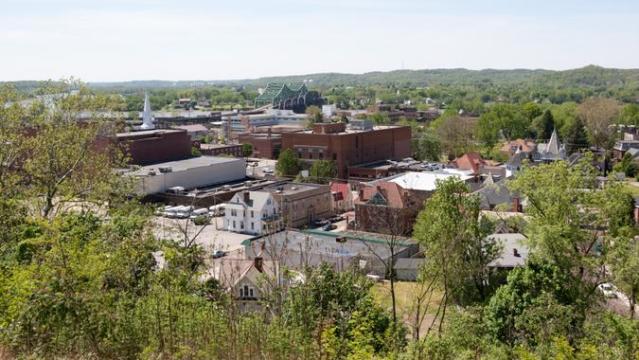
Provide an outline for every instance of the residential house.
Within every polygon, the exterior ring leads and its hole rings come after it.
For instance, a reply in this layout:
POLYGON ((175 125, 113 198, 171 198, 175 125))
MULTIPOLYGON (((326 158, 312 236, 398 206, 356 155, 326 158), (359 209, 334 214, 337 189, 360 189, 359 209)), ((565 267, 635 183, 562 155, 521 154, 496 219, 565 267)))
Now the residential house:
POLYGON ((264 191, 243 191, 235 194, 231 200, 225 206, 224 229, 234 232, 257 235, 269 234, 281 229, 282 225, 279 206, 273 197, 271 193, 264 191))
POLYGON ((353 195, 350 186, 350 184, 341 182, 331 182, 330 185, 333 213, 343 213, 348 211, 353 210, 354 206, 353 199, 353 195))
POLYGON ((514 212, 518 212, 522 211, 519 197, 514 195, 507 187, 504 180, 498 181, 494 180, 493 176, 488 175, 484 181, 481 188, 473 193, 478 195, 480 199, 480 209, 485 210, 493 210, 496 208, 502 208, 506 207, 514 212))
POLYGON ((504 143, 500 149, 500 152, 508 158, 512 158, 515 154, 522 153, 528 156, 532 156, 537 150, 537 145, 534 141, 530 140, 521 139, 517 139, 504 143))
POLYGON ((623 139, 625 140, 617 140, 613 148, 613 158, 618 161, 624 158, 625 153, 635 149, 635 153, 639 148, 639 140, 629 140, 623 139))
POLYGON ((503 233, 499 234, 493 234, 488 236, 488 238, 493 239, 501 248, 500 255, 494 260, 488 264, 488 268, 511 270, 517 267, 524 266, 529 254, 529 249, 526 243, 526 237, 519 233, 503 233))

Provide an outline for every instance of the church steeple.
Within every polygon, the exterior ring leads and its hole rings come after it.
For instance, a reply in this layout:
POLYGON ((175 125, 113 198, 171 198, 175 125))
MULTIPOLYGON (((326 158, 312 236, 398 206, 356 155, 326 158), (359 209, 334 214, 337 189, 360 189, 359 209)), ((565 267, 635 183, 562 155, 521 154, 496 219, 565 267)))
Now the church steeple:
POLYGON ((140 129, 144 130, 148 130, 153 129, 155 128, 153 115, 152 112, 150 103, 148 95, 149 94, 145 92, 144 108, 143 113, 143 122, 140 128, 140 129))

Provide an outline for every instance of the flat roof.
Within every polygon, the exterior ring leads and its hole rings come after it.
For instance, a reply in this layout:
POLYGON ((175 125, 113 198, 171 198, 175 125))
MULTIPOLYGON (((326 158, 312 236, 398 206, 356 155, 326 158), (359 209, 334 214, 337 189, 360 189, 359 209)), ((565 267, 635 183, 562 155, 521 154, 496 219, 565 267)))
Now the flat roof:
POLYGON ((324 134, 320 133, 314 133, 312 129, 298 132, 298 133, 303 134, 308 134, 331 135, 344 135, 377 131, 399 128, 408 127, 403 125, 378 125, 370 129, 354 129, 347 126, 345 131, 329 133, 324 134))
POLYGON ((435 191, 438 180, 444 180, 452 177, 456 177, 463 181, 473 178, 473 176, 461 173, 449 172, 408 172, 387 179, 391 182, 395 183, 405 189, 425 191, 435 191))
POLYGON ((323 186, 329 186, 325 185, 308 183, 295 183, 287 182, 289 183, 271 185, 263 188, 262 191, 263 191, 285 195, 289 195, 301 193, 303 192, 320 188, 323 186), (278 192, 281 188, 283 192, 278 192))
POLYGON ((213 149, 226 148, 242 146, 241 144, 210 144, 202 143, 204 144, 200 144, 200 148, 203 149, 213 149))
POLYGON ((118 133, 117 132, 116 137, 121 138, 141 136, 158 134, 173 133, 180 133, 184 132, 184 130, 178 129, 153 129, 155 130, 134 131, 130 132, 118 133))
POLYGON ((244 159, 240 158, 227 157, 207 156, 202 156, 182 160, 167 162, 144 166, 137 170, 128 174, 142 176, 147 175, 150 170, 158 170, 157 173, 159 173, 159 168, 164 167, 170 167, 173 172, 185 171, 194 168, 212 166, 218 164, 234 162, 244 162, 244 159))

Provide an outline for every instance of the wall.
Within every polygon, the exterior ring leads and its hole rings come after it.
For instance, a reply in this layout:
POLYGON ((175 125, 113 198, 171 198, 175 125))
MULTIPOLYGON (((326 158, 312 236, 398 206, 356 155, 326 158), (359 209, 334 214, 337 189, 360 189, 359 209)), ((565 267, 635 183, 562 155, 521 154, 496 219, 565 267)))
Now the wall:
POLYGON ((131 133, 130 136, 118 138, 118 143, 126 152, 129 155, 131 164, 144 165, 173 161, 189 158, 191 155, 191 140, 186 131, 175 131, 177 130, 165 131, 160 130, 152 134, 136 136, 136 133, 131 133))

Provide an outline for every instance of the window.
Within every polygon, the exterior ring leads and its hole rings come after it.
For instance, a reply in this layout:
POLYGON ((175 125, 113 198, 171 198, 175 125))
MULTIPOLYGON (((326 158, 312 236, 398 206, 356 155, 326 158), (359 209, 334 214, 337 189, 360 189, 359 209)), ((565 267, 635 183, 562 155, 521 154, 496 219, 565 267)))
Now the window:
POLYGON ((334 161, 338 160, 337 159, 337 154, 335 153, 333 153, 333 157, 332 155, 334 161))
POLYGON ((244 297, 248 297, 249 295, 249 290, 248 285, 244 285, 244 297))
POLYGON ((254 224, 255 223, 251 222, 251 229, 254 230, 254 224))
POLYGON ((240 221, 240 228, 243 229, 244 229, 244 225, 243 221, 240 221))
POLYGON ((254 212, 252 209, 250 212, 250 216, 253 217, 254 217, 254 212))
POLYGON ((237 211, 234 209, 232 209, 231 212, 231 216, 237 216, 237 211))
POLYGON ((254 290, 255 289, 251 288, 249 290, 249 296, 250 298, 254 298, 254 290))
POLYGON ((237 228, 236 227, 236 222, 237 221, 233 220, 233 229, 237 228))
POLYGON ((324 159, 324 155, 323 152, 320 152, 319 155, 319 159, 323 160, 324 159))
POLYGON ((240 288, 239 290, 240 298, 243 298, 244 297, 244 293, 243 288, 240 288))

